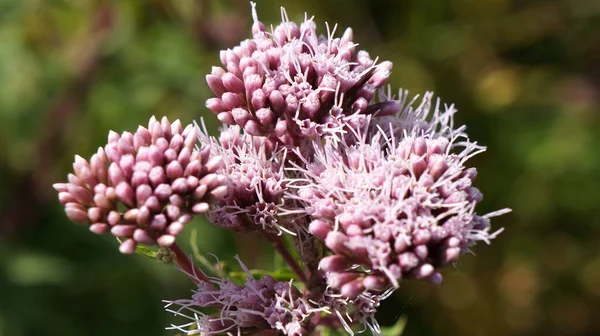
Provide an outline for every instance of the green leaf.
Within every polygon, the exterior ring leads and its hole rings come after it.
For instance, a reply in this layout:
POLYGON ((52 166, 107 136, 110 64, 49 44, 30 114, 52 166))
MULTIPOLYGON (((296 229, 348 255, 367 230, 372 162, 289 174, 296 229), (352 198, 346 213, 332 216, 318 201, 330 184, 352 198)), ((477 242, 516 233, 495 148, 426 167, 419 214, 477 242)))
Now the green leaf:
POLYGON ((317 329, 321 336, 340 336, 347 335, 347 333, 346 331, 342 329, 338 329, 321 326, 320 325, 317 329))
POLYGON ((222 272, 219 271, 216 266, 209 261, 200 251, 197 244, 197 228, 192 228, 190 235, 190 243, 194 257, 198 261, 202 264, 204 268, 209 270, 212 274, 220 276, 222 272))
MULTIPOLYGON (((290 270, 286 269, 279 269, 274 271, 270 271, 253 269, 249 271, 254 278, 261 278, 268 275, 272 277, 278 281, 288 281, 294 279, 295 275, 290 270)), ((229 277, 233 279, 244 281, 247 276, 245 272, 239 271, 233 271, 228 273, 229 277)))
POLYGON ((156 259, 157 252, 152 250, 149 248, 145 246, 141 245, 137 245, 136 248, 135 253, 138 254, 154 259, 156 259))
POLYGON ((398 336, 402 334, 404 330, 407 323, 407 317, 402 315, 394 325, 389 327, 381 328, 381 335, 384 336, 398 336))

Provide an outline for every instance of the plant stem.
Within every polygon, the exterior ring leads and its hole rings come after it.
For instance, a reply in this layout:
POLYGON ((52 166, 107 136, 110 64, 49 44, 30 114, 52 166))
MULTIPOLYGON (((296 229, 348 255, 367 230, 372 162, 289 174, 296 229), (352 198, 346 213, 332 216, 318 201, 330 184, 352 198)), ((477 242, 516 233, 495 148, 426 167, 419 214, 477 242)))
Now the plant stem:
POLYGON ((272 244, 277 251, 282 257, 286 263, 287 263, 298 278, 301 281, 306 285, 308 285, 308 281, 305 273, 303 270, 290 253, 285 246, 281 237, 269 233, 265 231, 261 230, 261 232, 272 244))
POLYGON ((172 251, 175 253, 176 257, 175 261, 178 267, 183 271, 191 278, 194 283, 198 285, 202 281, 210 284, 210 283, 204 272, 199 269, 195 266, 193 262, 181 248, 175 243, 171 247, 172 251))

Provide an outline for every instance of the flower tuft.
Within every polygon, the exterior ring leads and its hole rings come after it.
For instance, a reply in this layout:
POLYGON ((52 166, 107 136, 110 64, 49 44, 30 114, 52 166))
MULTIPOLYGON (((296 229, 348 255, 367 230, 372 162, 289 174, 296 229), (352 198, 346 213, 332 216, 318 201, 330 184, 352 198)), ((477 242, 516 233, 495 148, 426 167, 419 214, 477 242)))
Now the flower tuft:
POLYGON ((300 291, 289 282, 279 282, 269 276, 256 280, 240 259, 236 257, 247 277, 243 286, 238 285, 227 279, 211 278, 210 283, 204 282, 198 279, 199 287, 193 294, 191 299, 186 299, 171 301, 165 301, 167 310, 177 315, 186 317, 193 321, 187 324, 171 327, 190 335, 214 335, 228 332, 234 334, 244 334, 251 331, 270 330, 276 330, 285 335, 296 336, 304 336, 309 334, 305 328, 310 316, 321 310, 313 308, 303 297, 300 291), (201 308, 212 308, 216 311, 214 315, 199 312, 201 308), (185 311, 191 312, 194 316, 185 314, 185 311), (192 330, 186 329, 194 325, 192 330), (171 308, 178 306, 178 309, 171 308))
POLYGON ((287 149, 279 149, 278 145, 263 137, 252 136, 237 126, 223 126, 218 140, 208 136, 206 130, 198 127, 200 143, 211 148, 212 154, 222 158, 223 164, 216 172, 226 177, 225 184, 227 188, 227 194, 223 199, 216 203, 208 215, 214 224, 236 231, 247 231, 262 230, 279 234, 284 231, 290 232, 279 220, 284 193, 286 189, 284 181, 284 163, 286 159, 287 149))
POLYGON ((152 117, 147 128, 140 126, 135 133, 125 132, 120 135, 110 131, 107 145, 99 150, 88 161, 77 155, 73 164, 74 174, 69 174, 67 183, 53 184, 68 217, 75 222, 89 226, 90 231, 97 234, 109 233, 121 239, 120 252, 128 254, 134 253, 137 244, 154 245, 169 247, 175 242, 175 238, 194 215, 209 211, 209 202, 222 198, 225 192, 224 177, 215 173, 222 164, 222 158, 212 155, 209 147, 195 149, 196 131, 192 124, 183 129, 179 119, 171 124, 166 117, 159 121, 152 117))
POLYGON ((462 129, 457 131, 434 127, 438 121, 426 123, 423 116, 407 114, 402 117, 397 116, 385 127, 382 120, 372 119, 374 125, 367 125, 361 134, 356 131, 354 141, 338 143, 329 138, 324 144, 315 143, 313 159, 304 159, 303 165, 296 164, 292 170, 300 177, 288 179, 287 183, 293 191, 286 194, 287 199, 304 203, 311 222, 308 230, 326 245, 332 254, 320 260, 319 268, 325 273, 328 286, 338 291, 345 297, 354 298, 366 291, 380 292, 397 287, 402 278, 425 279, 437 284, 442 281, 440 269, 456 260, 479 240, 488 242, 500 232, 490 232, 489 217, 501 214, 503 211, 481 216, 475 213, 475 207, 483 195, 472 185, 477 174, 475 169, 465 166, 466 160, 486 149, 469 141, 462 129), (393 129, 409 118, 413 118, 413 128, 404 128, 402 133, 393 129), (453 134, 453 139, 444 137, 453 134))
POLYGON ((327 35, 318 35, 315 22, 307 16, 300 24, 290 21, 285 10, 281 8, 282 22, 270 31, 258 19, 254 2, 253 11, 252 38, 231 49, 221 51, 220 56, 223 67, 213 67, 212 73, 206 76, 207 83, 216 96, 207 100, 206 107, 218 115, 220 122, 231 125, 238 125, 251 135, 273 137, 286 144, 296 144, 302 138, 340 132, 351 116, 369 112, 368 107, 375 97, 377 90, 384 85, 390 74, 392 63, 388 61, 377 64, 366 51, 357 51, 351 28, 346 29, 341 37, 334 37, 338 25, 331 28, 327 25, 327 35))

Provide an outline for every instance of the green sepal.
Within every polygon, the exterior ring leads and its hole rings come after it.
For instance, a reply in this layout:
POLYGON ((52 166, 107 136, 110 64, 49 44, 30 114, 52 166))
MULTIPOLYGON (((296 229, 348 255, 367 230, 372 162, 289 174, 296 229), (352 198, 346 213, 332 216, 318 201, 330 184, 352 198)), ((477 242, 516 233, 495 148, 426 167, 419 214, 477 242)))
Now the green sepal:
MULTIPOLYGON (((135 254, 143 255, 144 256, 149 258, 156 259, 157 252, 143 245, 138 244, 136 247, 135 254)), ((116 238, 116 239, 121 245, 122 241, 120 238, 116 238)))

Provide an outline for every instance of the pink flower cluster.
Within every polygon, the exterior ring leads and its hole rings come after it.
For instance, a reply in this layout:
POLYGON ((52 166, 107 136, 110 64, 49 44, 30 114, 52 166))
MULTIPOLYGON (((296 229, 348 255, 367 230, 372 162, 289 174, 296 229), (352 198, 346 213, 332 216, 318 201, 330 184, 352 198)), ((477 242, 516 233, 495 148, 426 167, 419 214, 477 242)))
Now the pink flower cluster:
POLYGON ((276 144, 264 137, 253 136, 246 133, 242 134, 240 126, 227 126, 222 129, 218 140, 208 136, 206 130, 199 131, 199 140, 202 145, 211 148, 212 155, 222 158, 223 164, 217 172, 227 177, 226 184, 228 191, 227 196, 215 204, 210 212, 209 217, 214 224, 236 231, 245 231, 262 230, 279 233, 288 230, 279 224, 278 217, 286 188, 284 181, 284 171, 286 155, 286 149, 279 150, 276 144))
POLYGON ((229 333, 237 335, 259 330, 275 330, 290 336, 304 336, 309 334, 306 328, 310 316, 320 310, 312 308, 308 301, 303 298, 302 293, 289 282, 280 282, 269 276, 256 280, 242 262, 238 260, 247 277, 243 287, 228 280, 213 277, 210 282, 198 281, 200 285, 191 298, 173 301, 166 301, 168 310, 174 314, 187 317, 192 323, 172 327, 191 335, 195 334, 206 335, 229 333), (217 315, 212 316, 199 312, 199 308, 212 308, 218 311, 217 315), (188 311, 200 316, 189 316, 184 313, 188 311), (177 310, 170 307, 179 306, 177 310))
POLYGON ((141 127, 134 133, 109 133, 108 144, 87 160, 77 156, 68 183, 54 184, 68 217, 98 234, 109 232, 122 240, 120 252, 134 253, 138 244, 161 246, 156 259, 163 263, 174 262, 199 285, 191 298, 167 302, 168 310, 191 321, 173 328, 190 335, 236 335, 271 331, 286 335, 309 335, 319 326, 340 326, 353 335, 359 325, 376 335, 381 333, 375 317, 379 303, 393 292, 404 279, 421 279, 439 285, 442 281, 441 271, 480 241, 488 243, 501 231, 492 232, 489 219, 508 211, 502 210, 482 215, 475 210, 483 195, 474 185, 477 172, 467 161, 486 149, 468 138, 465 126, 454 127, 455 107, 443 105, 429 93, 411 100, 404 90, 396 97, 382 87, 390 75, 392 63, 373 60, 366 51, 357 51, 350 28, 340 37, 334 37, 336 27, 319 36, 312 17, 299 24, 290 21, 282 8, 282 23, 269 31, 259 20, 253 3, 252 38, 220 53, 223 67, 217 67, 205 78, 215 95, 205 103, 223 124, 218 137, 209 136, 206 128, 151 119, 147 128, 141 127), (226 274, 211 278, 194 267, 174 242, 184 225, 203 212, 213 224, 236 232, 259 231, 271 243, 303 286, 296 288, 291 281, 278 281, 267 275, 255 280, 248 269, 239 261, 247 276, 243 284, 231 281, 226 274), (297 253, 287 251, 293 245, 297 253))
POLYGON ((258 19, 253 8, 252 38, 244 41, 239 46, 221 52, 221 61, 224 67, 214 67, 211 74, 206 77, 209 86, 216 96, 207 100, 206 107, 218 115, 220 122, 231 125, 240 125, 248 134, 260 136, 274 136, 284 143, 297 145, 301 138, 337 132, 347 124, 347 116, 366 112, 378 89, 384 85, 390 74, 392 63, 388 61, 377 64, 366 51, 356 51, 352 30, 348 28, 339 39, 334 37, 336 27, 328 31, 328 36, 318 35, 314 21, 307 18, 300 25, 288 20, 286 12, 282 10, 283 22, 270 32, 258 19))
POLYGON ((288 197, 302 201, 311 220, 309 231, 326 245, 333 254, 322 259, 319 266, 326 273, 328 285, 351 299, 364 291, 384 291, 391 285, 396 287, 402 278, 426 279, 434 283, 441 283, 440 268, 454 261, 478 240, 488 240, 493 238, 487 218, 476 215, 472 210, 483 196, 473 185, 476 169, 464 167, 465 160, 481 147, 470 145, 457 154, 450 152, 453 146, 446 137, 413 134, 401 139, 386 139, 383 133, 364 134, 354 145, 338 144, 335 148, 330 140, 322 146, 316 145, 313 159, 295 167, 302 177, 289 182, 294 190, 288 197))
POLYGON ((135 133, 124 132, 120 135, 111 131, 107 146, 99 148, 89 162, 77 155, 73 164, 74 174, 69 174, 67 183, 58 183, 53 186, 59 193, 59 199, 64 206, 67 216, 75 222, 89 226, 90 231, 99 234, 110 233, 123 240, 120 247, 120 252, 130 254, 134 252, 137 244, 171 246, 182 229, 195 215, 208 211, 210 200, 222 198, 227 191, 224 176, 214 173, 222 164, 222 158, 210 155, 210 148, 194 149, 197 136, 193 124, 183 129, 179 120, 171 124, 165 117, 160 122, 152 117, 147 128, 140 126, 135 133))

